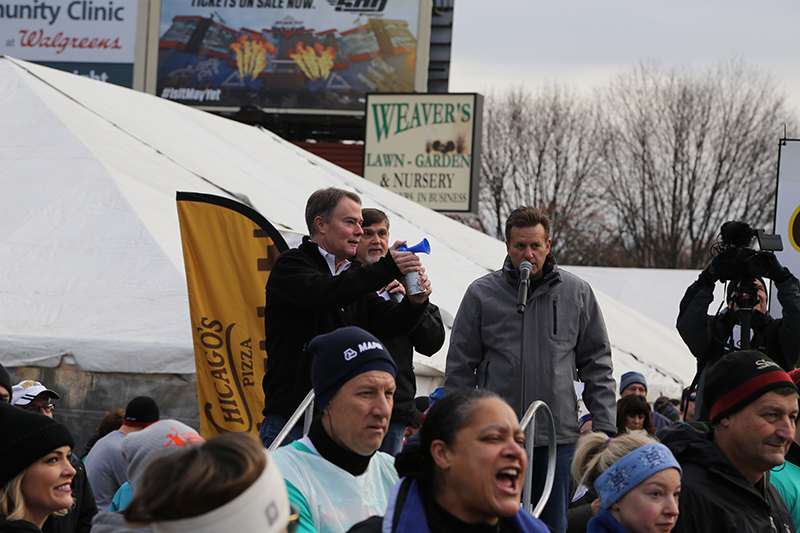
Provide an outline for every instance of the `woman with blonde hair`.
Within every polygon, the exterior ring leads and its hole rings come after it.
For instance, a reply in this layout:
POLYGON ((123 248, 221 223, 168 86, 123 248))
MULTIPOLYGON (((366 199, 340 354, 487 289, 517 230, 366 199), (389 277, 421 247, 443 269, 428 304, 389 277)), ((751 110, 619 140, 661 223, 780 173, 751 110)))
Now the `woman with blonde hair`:
POLYGON ((572 472, 575 479, 596 492, 599 497, 599 510, 596 516, 589 521, 587 533, 637 533, 670 532, 675 525, 679 514, 678 503, 682 472, 680 466, 667 447, 649 437, 640 435, 622 435, 613 439, 602 433, 594 433, 580 439, 573 458, 572 472))
POLYGON ((70 455, 74 440, 66 427, 44 415, 27 411, 0 401, 0 533, 40 533, 46 519, 53 514, 65 514, 73 505, 71 483, 76 471, 70 464, 70 455))

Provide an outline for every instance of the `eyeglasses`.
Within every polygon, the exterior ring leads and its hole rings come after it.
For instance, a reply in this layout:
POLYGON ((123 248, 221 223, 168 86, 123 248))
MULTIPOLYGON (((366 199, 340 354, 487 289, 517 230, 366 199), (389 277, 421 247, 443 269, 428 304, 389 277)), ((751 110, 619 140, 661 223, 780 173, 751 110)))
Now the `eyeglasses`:
POLYGON ((52 414, 56 407, 51 403, 42 405, 30 404, 21 407, 27 411, 38 413, 40 410, 47 414, 52 414))

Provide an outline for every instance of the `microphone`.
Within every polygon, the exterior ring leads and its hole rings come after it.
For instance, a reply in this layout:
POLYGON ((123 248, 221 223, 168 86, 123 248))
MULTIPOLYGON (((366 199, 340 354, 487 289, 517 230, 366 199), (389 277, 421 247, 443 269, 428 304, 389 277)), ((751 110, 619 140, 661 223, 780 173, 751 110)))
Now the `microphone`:
POLYGON ((519 267, 520 272, 519 287, 517 308, 517 312, 521 314, 525 312, 528 290, 529 279, 532 268, 532 264, 528 261, 523 261, 519 267))

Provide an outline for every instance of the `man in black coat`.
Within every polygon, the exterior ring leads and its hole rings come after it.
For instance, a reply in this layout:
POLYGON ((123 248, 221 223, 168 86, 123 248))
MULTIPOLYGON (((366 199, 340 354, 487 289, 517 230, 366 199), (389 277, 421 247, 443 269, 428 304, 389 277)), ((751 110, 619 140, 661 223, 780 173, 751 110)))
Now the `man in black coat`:
POLYGON ((694 416, 696 420, 708 421, 708 407, 704 405, 703 393, 705 369, 716 362, 725 354, 742 348, 742 328, 743 314, 733 297, 735 293, 753 297, 755 304, 750 312, 751 348, 765 354, 787 371, 793 369, 800 358, 800 286, 796 277, 786 268, 782 266, 774 255, 769 255, 770 265, 767 277, 773 281, 782 310, 782 318, 774 319, 768 314, 767 303, 766 282, 761 278, 737 280, 738 265, 729 252, 723 252, 714 259, 693 284, 688 287, 681 302, 677 323, 677 329, 685 343, 697 360, 698 371, 697 399, 694 416), (730 280, 727 292, 727 307, 715 315, 708 315, 708 309, 713 300, 715 284, 719 281, 730 280), (741 288, 752 284, 756 294, 744 293, 741 288))
MULTIPOLYGON (((395 337, 379 337, 397 365, 396 388, 392 413, 388 431, 379 450, 394 456, 401 451, 406 426, 414 421, 414 399, 416 395, 416 378, 414 373, 413 360, 414 351, 426 356, 432 356, 442 347, 445 337, 443 321, 438 307, 429 302, 419 323, 409 334, 395 337)), ((357 250, 356 259, 363 265, 375 264, 389 252, 389 229, 390 223, 386 214, 382 210, 365 207, 362 211, 363 220, 362 225, 363 232, 357 250)), ((401 301, 405 295, 404 287, 399 281, 395 280, 377 292, 384 300, 401 301)))
POLYGON ((779 493, 769 481, 769 470, 784 463, 786 453, 794 438, 798 406, 797 388, 787 373, 776 363, 757 351, 746 350, 728 354, 707 370, 704 398, 710 409, 711 423, 699 422, 675 424, 657 432, 656 436, 671 450, 683 469, 680 514, 673 533, 704 533, 712 531, 738 531, 752 533, 791 533, 795 531, 790 513, 779 493))
MULTIPOLYGON (((265 325, 267 355, 266 372, 263 382, 265 397, 264 419, 259 433, 263 444, 269 446, 311 389, 311 357, 307 350, 308 343, 316 336, 347 326, 358 326, 379 337, 406 335, 416 327, 426 308, 432 288, 424 272, 420 279, 421 293, 405 298, 399 303, 383 300, 376 291, 406 274, 423 268, 415 253, 397 251, 403 241, 396 241, 386 256, 374 264, 363 266, 349 259, 355 256, 362 232, 361 199, 353 192, 332 188, 315 191, 307 202, 305 216, 310 236, 305 238, 299 247, 282 253, 276 260, 266 285, 265 325)), ((301 428, 297 425, 284 443, 288 443, 302 436, 301 428)))

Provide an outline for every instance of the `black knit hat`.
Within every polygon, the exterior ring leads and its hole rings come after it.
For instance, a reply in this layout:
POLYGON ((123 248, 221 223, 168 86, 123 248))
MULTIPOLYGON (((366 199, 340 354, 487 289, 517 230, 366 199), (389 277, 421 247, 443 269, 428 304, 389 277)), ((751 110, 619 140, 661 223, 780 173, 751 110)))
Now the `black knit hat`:
POLYGON ((9 396, 9 401, 10 403, 12 392, 12 386, 11 379, 9 373, 5 367, 0 363, 0 387, 5 388, 9 396))
POLYGON ((157 403, 150 396, 140 396, 132 399, 126 407, 123 425, 137 427, 145 427, 160 420, 160 412, 157 403))
POLYGON ((660 408, 656 411, 669 419, 674 423, 679 421, 681 416, 677 408, 671 402, 667 402, 660 406, 660 408))
POLYGON ((396 366, 391 356, 378 339, 363 329, 356 327, 344 327, 330 333, 317 336, 309 344, 308 349, 313 356, 311 377, 318 409, 322 411, 339 389, 348 381, 360 374, 373 370, 385 371, 396 377, 396 366))
POLYGON ((760 352, 752 350, 730 352, 708 369, 705 379, 703 402, 710 407, 710 419, 713 424, 737 412, 767 392, 784 387, 797 388, 790 376, 776 363, 760 352))
POLYGON ((74 447, 74 441, 66 426, 57 422, 45 415, 31 412, 0 401, 0 487, 4 486, 15 477, 36 461, 56 449, 63 446, 74 447))

